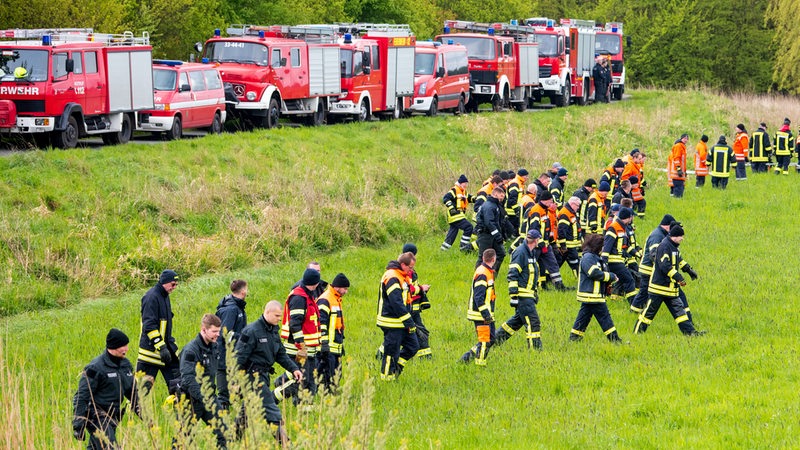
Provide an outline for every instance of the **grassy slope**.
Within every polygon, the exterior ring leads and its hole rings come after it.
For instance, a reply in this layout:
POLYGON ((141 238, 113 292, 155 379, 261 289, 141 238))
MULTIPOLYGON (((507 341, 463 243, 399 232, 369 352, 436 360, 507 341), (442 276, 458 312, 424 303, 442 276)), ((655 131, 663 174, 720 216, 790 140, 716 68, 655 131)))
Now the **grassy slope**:
MULTIPOLYGON (((619 302, 609 306, 626 346, 607 345, 594 322, 584 343, 572 346, 566 339, 578 307, 572 295, 544 292, 538 308, 543 321, 544 353, 529 354, 520 335, 491 353, 488 368, 456 365, 455 359, 475 341, 471 325, 464 317, 473 257, 438 251, 444 222, 415 217, 428 210, 439 211, 436 201, 462 167, 474 182, 496 165, 542 169, 556 158, 573 170, 570 188, 587 176, 598 176, 600 167, 621 149, 639 146, 652 155, 651 166, 659 166, 674 137, 684 130, 708 129, 715 136, 740 120, 729 101, 704 94, 682 94, 680 99, 659 92, 637 92, 631 101, 620 104, 528 114, 504 114, 365 125, 372 130, 339 126, 321 130, 280 130, 266 140, 253 136, 231 136, 170 146, 157 162, 137 162, 147 178, 177 179, 184 197, 173 206, 192 202, 189 179, 214 191, 225 173, 252 172, 253 182, 271 186, 317 186, 312 204, 336 203, 343 191, 355 192, 354 212, 375 207, 371 184, 388 178, 399 184, 390 206, 401 204, 393 217, 381 219, 365 214, 383 237, 371 248, 348 248, 320 257, 326 279, 343 270, 354 283, 346 302, 348 371, 375 373, 374 351, 381 339, 374 325, 374 291, 385 262, 395 256, 406 235, 421 236, 418 268, 423 280, 431 283, 434 308, 425 314, 426 323, 433 333, 434 361, 413 361, 399 383, 378 385, 376 400, 377 428, 385 428, 391 410, 398 412, 388 446, 463 448, 582 447, 663 448, 686 447, 797 448, 798 406, 794 400, 798 374, 794 327, 798 321, 791 272, 797 261, 790 233, 800 226, 794 192, 799 177, 757 177, 722 192, 688 189, 684 200, 669 199, 661 175, 650 170, 649 215, 638 227, 643 239, 664 212, 672 212, 688 230, 682 251, 702 277, 686 289, 699 326, 710 331, 707 337, 691 340, 683 339, 664 310, 644 337, 629 334, 635 319, 619 302), (274 181, 259 169, 277 159, 290 169, 274 181), (268 158, 258 154, 277 141, 288 142, 292 150, 268 158), (420 163, 401 171, 391 169, 403 154, 420 163), (324 174, 349 166, 352 171, 330 183, 324 174), (300 155, 312 159, 315 171, 303 171, 300 155), (447 147, 448 139, 459 142, 458 148, 447 147), (226 145, 234 156, 214 148, 226 145)), ((119 297, 85 301, 71 308, 19 315, 4 321, 5 356, 12 372, 25 374, 29 398, 24 407, 38 432, 31 438, 38 448, 67 443, 69 402, 80 367, 96 354, 110 325, 125 329, 135 341, 138 331, 138 302, 142 289, 119 297)), ((255 318, 266 299, 282 299, 288 286, 299 277, 307 254, 295 259, 287 248, 276 264, 214 276, 198 276, 174 293, 177 339, 181 345, 193 337, 200 314, 213 311, 230 278, 242 276, 251 281, 250 318, 255 318)), ((62 159, 98 175, 101 167, 159 149, 127 148, 125 153, 103 152, 66 153, 22 155, 50 168, 62 159)), ((74 188, 75 204, 108 204, 115 198, 88 198, 74 188)), ((501 286, 497 317, 502 321, 512 314, 501 286)), ((125 175, 106 175, 106 181, 134 185, 126 168, 125 175)), ((133 200, 137 191, 130 185, 124 193, 133 200)), ((276 194, 276 203, 297 201, 276 194)), ((781 119, 786 111, 766 110, 781 119)))

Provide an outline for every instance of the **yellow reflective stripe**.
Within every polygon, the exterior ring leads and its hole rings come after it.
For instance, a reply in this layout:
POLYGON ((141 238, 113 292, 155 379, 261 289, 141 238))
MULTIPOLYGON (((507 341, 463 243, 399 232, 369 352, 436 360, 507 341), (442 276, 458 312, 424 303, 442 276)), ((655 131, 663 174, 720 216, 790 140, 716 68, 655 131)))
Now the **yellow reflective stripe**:
POLYGON ((604 333, 606 336, 616 331, 616 327, 611 327, 611 328, 605 331, 604 332, 604 333))
POLYGON ((517 330, 512 329, 507 323, 503 323, 502 326, 502 327, 509 335, 513 335, 516 331, 517 330))
POLYGON ((488 287, 488 283, 484 280, 482 280, 474 283, 474 285, 475 287, 482 286, 488 287))
POLYGON ((648 319, 643 315, 645 314, 640 314, 639 317, 639 321, 640 321, 645 324, 649 325, 652 324, 652 320, 648 319))
POLYGON ((582 332, 573 328, 572 330, 571 328, 571 333, 580 336, 584 336, 584 332, 582 332))
POLYGON ((668 297, 674 297, 678 295, 678 291, 677 287, 674 288, 651 284, 649 286, 649 291, 650 293, 662 295, 668 297))
POLYGON ((387 296, 395 290, 400 289, 402 289, 401 285, 398 283, 396 283, 394 284, 386 290, 386 294, 387 296))
POLYGON ((674 276, 677 272, 677 268, 676 270, 674 267, 667 273, 667 277, 672 278, 674 278, 674 276))
POLYGON ((147 335, 149 339, 153 340, 156 338, 161 336, 159 330, 153 330, 149 332, 148 331, 147 335))
POLYGON ((146 349, 140 348, 139 351, 139 355, 142 356, 142 355, 152 357, 160 360, 160 355, 158 352, 154 352, 146 349))
POLYGON ((405 326, 401 320, 396 318, 392 318, 378 317, 377 321, 377 325, 382 327, 391 328, 405 328, 405 326))
POLYGON ((479 307, 478 310, 481 311, 490 309, 490 306, 487 304, 485 303, 479 307))
POLYGON ((296 340, 300 339, 304 337, 303 332, 302 330, 299 331, 292 334, 293 338, 296 340))
POLYGON ((290 316, 299 315, 305 315, 305 309, 293 309, 292 311, 291 309, 289 314, 290 316))
POLYGON ((688 315, 684 315, 686 314, 680 316, 675 319, 675 322, 679 324, 681 323, 689 320, 688 315))
POLYGON ((511 268, 516 268, 517 270, 521 272, 522 270, 520 265, 516 263, 511 263, 513 264, 509 264, 509 270, 513 269, 511 268))
POLYGON ((166 331, 167 321, 165 320, 161 320, 160 323, 160 332, 161 336, 165 336, 166 335, 166 331))

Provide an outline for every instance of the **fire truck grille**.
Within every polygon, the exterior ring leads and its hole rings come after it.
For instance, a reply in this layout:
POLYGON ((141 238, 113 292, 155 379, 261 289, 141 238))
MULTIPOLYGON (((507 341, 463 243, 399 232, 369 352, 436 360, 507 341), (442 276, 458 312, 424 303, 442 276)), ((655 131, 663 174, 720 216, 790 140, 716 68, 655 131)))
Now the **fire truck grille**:
POLYGON ((471 71, 470 73, 472 84, 480 84, 485 85, 487 84, 492 85, 497 82, 497 71, 471 71))
POLYGON ((548 78, 551 76, 552 70, 552 66, 550 65, 544 65, 539 67, 539 77, 542 78, 548 78))
POLYGON ((237 97, 241 97, 244 96, 245 92, 245 86, 241 84, 232 84, 232 87, 237 97))
POLYGON ((42 100, 13 100, 15 104, 18 113, 36 113, 45 111, 45 102, 42 100))
POLYGON ((612 61, 611 62, 611 68, 613 73, 621 73, 623 68, 623 62, 614 60, 612 61))

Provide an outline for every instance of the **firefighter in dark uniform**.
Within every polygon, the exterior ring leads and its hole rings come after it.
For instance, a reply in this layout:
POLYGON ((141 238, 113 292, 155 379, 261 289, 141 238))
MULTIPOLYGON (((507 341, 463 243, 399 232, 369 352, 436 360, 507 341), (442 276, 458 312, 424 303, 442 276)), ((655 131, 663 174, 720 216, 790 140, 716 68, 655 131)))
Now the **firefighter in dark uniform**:
POLYGON ((730 175, 730 171, 731 165, 734 160, 734 154, 732 148, 727 144, 725 136, 722 135, 712 149, 708 153, 707 160, 709 167, 709 173, 711 177, 712 187, 722 189, 726 189, 730 175))
POLYGON ((764 173, 768 171, 767 164, 771 159, 772 153, 772 145, 770 141, 770 137, 767 131, 767 127, 765 123, 761 121, 759 128, 754 132, 752 134, 749 144, 751 168, 753 173, 764 173))
POLYGON ((775 142, 775 154, 776 158, 775 173, 778 174, 783 173, 784 175, 788 175, 788 167, 791 158, 794 140, 793 135, 790 129, 790 120, 785 118, 782 126, 776 133, 774 138, 775 142))
POLYGON ((639 316, 634 328, 634 333, 644 333, 652 322, 662 303, 666 305, 682 333, 686 335, 699 335, 703 333, 696 330, 680 298, 680 288, 686 284, 685 280, 679 271, 685 272, 695 281, 699 276, 682 258, 678 247, 684 237, 684 229, 678 224, 672 224, 669 234, 659 245, 654 256, 654 266, 649 285, 649 299, 645 306, 643 311, 639 316))
POLYGON ((246 299, 248 291, 248 286, 246 281, 238 279, 232 281, 230 285, 231 294, 224 297, 218 304, 216 314, 220 319, 222 323, 222 330, 226 340, 233 340, 237 338, 243 328, 247 325, 246 306, 246 299))
MULTIPOLYGON (((537 189, 536 196, 534 201, 538 202, 541 195, 545 192, 549 192, 549 185, 553 178, 548 173, 544 172, 539 175, 539 176, 533 183, 537 189)), ((557 175, 557 170, 554 176, 557 175)))
POLYGON ((599 235, 588 235, 583 245, 583 253, 580 263, 580 269, 578 279, 577 300, 582 303, 569 337, 573 341, 581 341, 592 317, 596 318, 608 340, 612 342, 621 342, 608 309, 605 296, 608 287, 617 280, 617 276, 608 270, 608 266, 599 255, 603 245, 603 238, 599 235))
POLYGON ((144 386, 149 389, 155 381, 155 377, 161 372, 171 394, 177 388, 179 375, 179 363, 177 355, 178 347, 172 334, 173 314, 169 295, 177 286, 179 277, 175 271, 167 269, 162 272, 156 285, 146 292, 141 301, 141 329, 138 358, 136 372, 143 372, 147 378, 144 386))
POLYGON ((401 374, 406 364, 416 353, 419 347, 416 332, 416 326, 410 314, 406 308, 406 300, 409 294, 409 281, 416 262, 416 258, 411 251, 400 255, 396 261, 390 261, 382 278, 379 293, 379 299, 377 311, 377 326, 381 328, 384 334, 383 347, 384 351, 381 363, 381 379, 387 381, 393 381, 401 374))
MULTIPOLYGON (((320 272, 311 268, 306 268, 301 281, 301 285, 292 289, 285 303, 281 325, 281 337, 287 354, 297 362, 303 373, 303 388, 313 395, 318 391, 313 373, 316 371, 317 355, 320 345, 320 335, 319 310, 313 293, 320 282, 320 272)), ((300 388, 292 378, 284 374, 275 380, 275 396, 278 401, 291 396, 296 405, 299 401, 298 393, 300 388)))
MULTIPOLYGON (((202 319, 200 333, 181 350, 180 360, 181 392, 186 394, 191 404, 194 417, 213 427, 213 431, 217 438, 217 446, 225 449, 226 443, 223 426, 219 421, 219 411, 228 409, 230 404, 226 368, 224 342, 218 340, 221 329, 221 321, 218 316, 211 314, 205 314, 202 319), (207 399, 202 392, 201 385, 197 380, 197 367, 202 367, 202 377, 211 389, 211 398, 207 399), (212 410, 207 409, 206 400, 212 405, 212 410)), ((183 430, 186 434, 186 438, 190 437, 190 430, 183 430)))
POLYGON ((529 349, 542 350, 540 321, 536 307, 538 300, 538 293, 537 288, 539 276, 539 269, 536 261, 539 243, 542 237, 538 229, 531 229, 526 236, 525 243, 517 248, 512 255, 507 278, 511 306, 515 309, 515 314, 500 327, 495 336, 495 345, 500 345, 508 339, 518 330, 524 326, 526 330, 526 338, 529 349))
POLYGON ((449 250, 457 237, 459 230, 463 231, 460 243, 460 250, 468 252, 472 250, 471 236, 474 228, 465 215, 468 203, 474 202, 473 196, 466 191, 468 183, 467 177, 462 173, 458 179, 456 184, 443 196, 442 201, 448 209, 448 220, 449 228, 441 246, 441 250, 449 250))
POLYGON ((473 203, 474 212, 478 212, 486 200, 490 197, 492 192, 495 188, 499 186, 505 191, 503 187, 503 179, 498 175, 493 175, 481 188, 477 193, 474 198, 474 205, 473 203))
POLYGON ((589 198, 597 187, 597 182, 591 178, 585 181, 582 187, 575 191, 572 196, 579 198, 581 202, 580 205, 579 210, 577 210, 581 232, 581 238, 587 229, 587 223, 586 210, 589 198))
POLYGON ((632 195, 632 180, 638 183, 638 178, 634 177, 629 178, 631 179, 621 181, 616 193, 613 197, 611 201, 611 205, 620 204, 623 198, 628 198, 633 200, 632 195))
POLYGON ((539 275, 539 282, 545 283, 548 275, 556 289, 563 291, 572 289, 564 286, 560 271, 560 265, 554 249, 558 239, 558 225, 555 213, 551 212, 551 208, 555 206, 552 196, 548 191, 541 195, 538 203, 532 207, 529 220, 529 230, 538 230, 542 236, 540 246, 541 250, 538 254, 537 262, 540 270, 539 275))
POLYGON ((630 249, 630 245, 627 226, 633 221, 633 209, 622 207, 617 216, 608 227, 605 232, 601 256, 604 262, 608 265, 608 269, 617 276, 618 280, 620 294, 631 304, 638 291, 635 286, 635 282, 627 265, 628 253, 630 249))
POLYGON ((553 200, 558 208, 562 207, 565 201, 564 194, 565 184, 568 177, 568 173, 567 169, 562 167, 559 170, 556 177, 552 179, 548 189, 552 196, 553 196, 553 200))
POLYGON ((301 383, 303 375, 297 365, 287 354, 279 335, 279 329, 283 313, 281 304, 274 300, 267 303, 263 314, 256 320, 245 327, 235 345, 235 351, 237 367, 247 373, 261 397, 264 416, 265 420, 274 428, 276 439, 283 445, 288 444, 288 440, 280 411, 275 402, 275 398, 270 387, 270 374, 274 374, 273 364, 277 363, 292 375, 296 383, 301 383))
POLYGON ((641 259, 638 268, 642 283, 640 284, 639 291, 630 306, 630 310, 635 313, 641 313, 649 295, 648 285, 653 269, 653 260, 655 251, 664 238, 668 236, 669 230, 671 225, 675 220, 672 215, 666 214, 662 219, 658 227, 653 230, 646 240, 641 259))
POLYGON ((560 265, 566 262, 577 278, 579 266, 579 250, 581 247, 581 238, 582 232, 577 215, 581 202, 580 198, 572 196, 558 212, 558 247, 561 254, 560 265))
MULTIPOLYGON (((420 284, 418 278, 418 274, 414 268, 411 273, 409 288, 409 294, 407 298, 407 308, 416 326, 416 332, 419 345, 419 349, 416 354, 416 358, 431 359, 432 353, 429 342, 430 331, 426 327, 423 322, 421 316, 421 312, 430 308, 430 302, 427 295, 431 285, 426 284, 420 284)), ((418 249, 416 245, 412 243, 406 243, 403 247, 401 253, 411 252, 416 258, 418 249)))
MULTIPOLYGON (((484 251, 489 248, 493 248, 497 254, 497 259, 493 268, 497 272, 505 256, 504 239, 503 235, 501 205, 505 197, 505 193, 501 187, 495 187, 491 195, 480 209, 476 217, 476 222, 478 254, 482 255, 484 251)), ((482 256, 480 256, 476 263, 476 267, 482 263, 482 256)))
POLYGON ((621 159, 616 159, 614 163, 606 167, 600 178, 600 182, 607 182, 609 185, 612 198, 616 194, 620 184, 621 176, 625 168, 625 162, 621 159))
POLYGON ((347 293, 350 286, 350 281, 343 273, 339 273, 334 278, 326 290, 317 301, 320 317, 321 342, 318 369, 322 383, 328 392, 332 392, 334 387, 338 382, 340 374, 341 360, 344 355, 344 323, 342 305, 342 298, 347 293))
POLYGON ((586 216, 587 228, 584 229, 585 234, 604 234, 604 227, 607 210, 606 200, 610 189, 609 183, 602 181, 598 188, 589 198, 586 209, 586 216))
POLYGON ((96 434, 104 435, 112 446, 116 449, 116 429, 123 416, 125 408, 122 403, 124 398, 128 398, 129 405, 138 416, 139 412, 133 368, 126 356, 129 340, 122 331, 112 328, 106 336, 106 351, 91 361, 83 370, 79 381, 78 390, 73 399, 73 419, 72 423, 73 435, 78 441, 84 441, 86 435, 89 434, 88 450, 98 450, 109 448, 96 434))
POLYGON ((522 168, 516 173, 514 178, 510 179, 506 188, 507 193, 505 203, 505 209, 507 218, 515 230, 519 230, 521 214, 520 201, 524 189, 526 189, 526 185, 529 173, 526 169, 522 168))
POLYGON ((494 322, 495 300, 495 292, 494 283, 495 273, 492 269, 496 255, 494 249, 487 249, 483 254, 483 262, 474 272, 470 297, 467 312, 467 319, 474 323, 479 342, 461 357, 460 361, 467 363, 474 358, 476 365, 485 366, 489 349, 494 344, 495 329, 494 322))

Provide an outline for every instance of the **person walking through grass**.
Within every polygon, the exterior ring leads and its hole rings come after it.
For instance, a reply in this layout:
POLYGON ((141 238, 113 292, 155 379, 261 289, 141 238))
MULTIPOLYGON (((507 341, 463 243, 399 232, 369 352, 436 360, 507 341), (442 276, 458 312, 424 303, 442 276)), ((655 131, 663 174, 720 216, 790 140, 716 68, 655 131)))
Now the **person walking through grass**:
POLYGON ((578 278, 577 299, 581 304, 580 308, 569 337, 571 341, 581 341, 592 318, 596 318, 607 339, 612 342, 622 342, 615 327, 606 303, 606 293, 611 284, 617 281, 617 276, 608 270, 608 266, 600 255, 603 244, 603 237, 595 234, 587 235, 582 247, 583 253, 581 258, 578 278))
POLYGON ((737 181, 743 181, 747 179, 746 168, 746 164, 749 160, 749 138, 745 126, 741 123, 736 126, 736 134, 734 139, 733 150, 736 161, 736 167, 735 172, 737 181))
POLYGON ((734 160, 734 153, 731 147, 727 145, 726 138, 722 135, 707 156, 707 162, 710 168, 709 173, 711 177, 712 188, 726 189, 730 175, 730 171, 731 165, 734 160))
POLYGON ((474 272, 469 302, 467 310, 467 319, 474 323, 478 341, 471 349, 462 355, 459 361, 467 363, 474 359, 477 366, 485 366, 489 350, 494 343, 495 334, 494 315, 496 298, 494 284, 495 273, 492 268, 496 257, 496 252, 492 249, 486 249, 482 256, 483 262, 474 272))
POLYGON ((146 377, 145 388, 149 390, 160 371, 171 394, 177 388, 179 375, 179 363, 177 355, 178 347, 172 334, 173 320, 174 316, 171 305, 170 295, 178 286, 179 276, 175 271, 168 269, 162 272, 156 285, 146 292, 141 301, 141 328, 138 357, 136 372, 143 372, 146 377))
POLYGON ((694 162, 696 183, 695 187, 700 188, 704 186, 706 177, 708 174, 708 169, 707 160, 708 150, 707 143, 709 139, 707 135, 703 134, 695 149, 695 153, 694 162))

